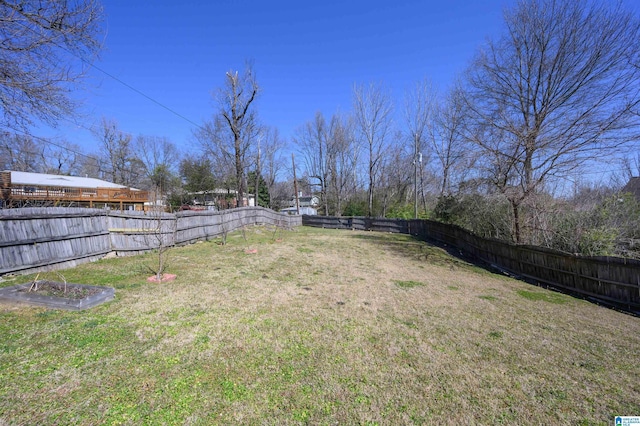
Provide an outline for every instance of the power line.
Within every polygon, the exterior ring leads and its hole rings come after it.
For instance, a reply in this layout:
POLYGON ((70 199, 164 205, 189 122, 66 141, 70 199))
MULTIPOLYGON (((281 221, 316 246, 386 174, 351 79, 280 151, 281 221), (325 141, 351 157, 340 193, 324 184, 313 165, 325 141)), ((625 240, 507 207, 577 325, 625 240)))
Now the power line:
MULTIPOLYGON (((67 146, 64 146, 54 142, 52 140, 29 133, 25 131, 13 128, 13 131, 21 134, 24 136, 31 137, 44 143, 46 143, 68 151, 80 156, 97 161, 99 163, 100 159, 75 150, 67 146)), ((40 154, 38 153, 26 152, 32 154, 40 154)))
MULTIPOLYGON (((75 150, 69 147, 58 144, 48 139, 17 129, 13 129, 14 132, 18 132, 24 136, 33 138, 43 143, 49 144, 65 150, 94 161, 97 166, 97 171, 101 174, 111 174, 115 173, 115 169, 112 167, 107 169, 103 168, 103 162, 100 158, 85 154, 81 152, 75 150)), ((17 152, 21 152, 27 154, 38 155, 42 154, 44 157, 44 153, 38 152, 34 152, 18 149, 17 152)), ((130 173, 133 173, 133 170, 129 168, 125 170, 130 173)))
POLYGON ((76 55, 74 55, 89 66, 94 68, 131 90, 137 93, 145 98, 170 112, 178 117, 195 126, 202 130, 204 130, 201 126, 190 119, 179 113, 173 109, 149 96, 140 90, 136 88, 117 77, 113 75, 99 67, 76 55))
MULTIPOLYGON (((158 101, 140 90, 127 83, 121 79, 110 73, 62 45, 56 42, 52 42, 61 49, 80 60, 80 61, 97 70, 115 81, 119 83, 150 101, 180 118, 202 130, 204 130, 200 125, 166 105, 159 101, 158 101)), ((20 22, 17 23, 37 35, 39 35, 33 28, 20 22)))

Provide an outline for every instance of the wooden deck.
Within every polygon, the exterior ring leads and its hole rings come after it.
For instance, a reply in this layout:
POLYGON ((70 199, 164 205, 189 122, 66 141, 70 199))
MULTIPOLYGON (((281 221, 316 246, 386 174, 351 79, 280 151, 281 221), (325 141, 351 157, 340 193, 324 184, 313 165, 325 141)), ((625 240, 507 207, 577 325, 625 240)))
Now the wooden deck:
POLYGON ((101 208, 105 205, 122 210, 133 206, 134 210, 143 210, 145 202, 149 201, 149 195, 148 191, 133 190, 129 188, 85 188, 32 186, 5 184, 2 188, 2 198, 6 206, 18 205, 27 203, 38 204, 68 205, 74 203, 80 206, 101 208))

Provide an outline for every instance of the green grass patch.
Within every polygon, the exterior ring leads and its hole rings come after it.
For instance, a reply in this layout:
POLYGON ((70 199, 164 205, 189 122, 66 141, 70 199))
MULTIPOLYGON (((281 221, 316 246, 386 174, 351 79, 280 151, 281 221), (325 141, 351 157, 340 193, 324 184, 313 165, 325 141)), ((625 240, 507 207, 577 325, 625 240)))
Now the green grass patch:
POLYGON ((410 280, 403 281, 401 280, 398 280, 394 281, 397 286, 401 288, 412 288, 417 287, 424 286, 424 283, 416 281, 410 280))
POLYGON ((485 300, 494 301, 498 299, 497 297, 490 295, 479 295, 478 298, 485 300))
POLYGON ((550 291, 537 291, 521 290, 517 290, 516 293, 522 297, 528 300, 537 301, 543 301, 556 304, 563 304, 567 303, 570 299, 568 296, 558 293, 550 291))
POLYGON ((499 339, 503 337, 503 332, 499 331, 492 331, 488 333, 488 336, 493 339, 499 339))

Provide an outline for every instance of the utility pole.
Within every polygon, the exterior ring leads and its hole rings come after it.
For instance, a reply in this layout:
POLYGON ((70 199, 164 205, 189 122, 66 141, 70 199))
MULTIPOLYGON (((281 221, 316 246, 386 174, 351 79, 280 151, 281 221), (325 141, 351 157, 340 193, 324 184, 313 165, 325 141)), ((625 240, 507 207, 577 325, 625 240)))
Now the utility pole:
POLYGON ((259 195, 258 197, 259 192, 260 172, 261 174, 260 165, 260 138, 258 138, 258 143, 257 160, 256 165, 255 186, 255 193, 254 197, 255 201, 254 204, 257 208, 259 205, 259 195))
POLYGON ((414 136, 415 141, 414 142, 414 218, 417 219, 418 217, 418 137, 416 133, 414 136))
POLYGON ((293 169, 294 185, 295 196, 296 204, 296 211, 299 216, 300 213, 299 200, 297 183, 296 172, 294 156, 294 153, 292 153, 292 165, 293 169))

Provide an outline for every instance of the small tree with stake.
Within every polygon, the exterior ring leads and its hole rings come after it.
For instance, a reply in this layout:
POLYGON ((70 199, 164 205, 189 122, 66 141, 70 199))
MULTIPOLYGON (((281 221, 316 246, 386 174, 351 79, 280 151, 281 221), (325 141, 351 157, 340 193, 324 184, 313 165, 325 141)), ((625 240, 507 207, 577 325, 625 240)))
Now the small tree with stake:
POLYGON ((150 217, 148 221, 148 225, 143 228, 144 237, 146 246, 153 249, 155 253, 154 261, 152 265, 146 265, 147 269, 154 274, 152 281, 161 282, 167 278, 164 273, 167 267, 168 253, 169 248, 175 243, 175 235, 177 228, 177 216, 171 214, 165 213, 161 205, 154 205, 149 213, 150 217))

